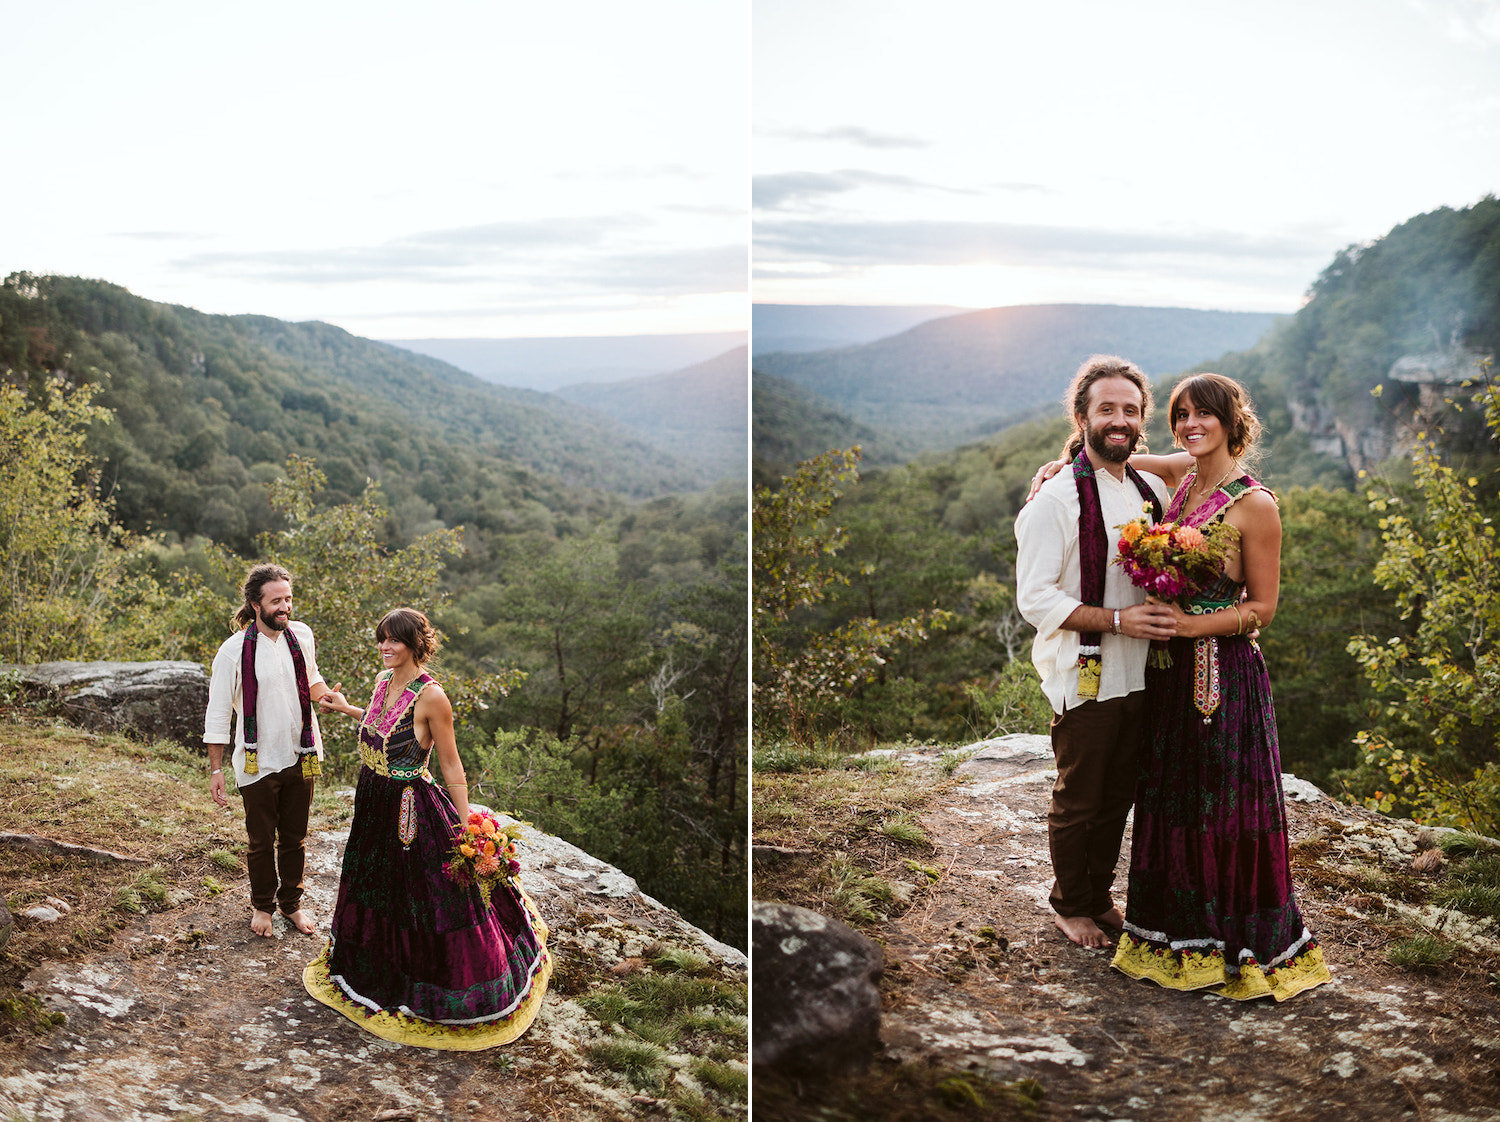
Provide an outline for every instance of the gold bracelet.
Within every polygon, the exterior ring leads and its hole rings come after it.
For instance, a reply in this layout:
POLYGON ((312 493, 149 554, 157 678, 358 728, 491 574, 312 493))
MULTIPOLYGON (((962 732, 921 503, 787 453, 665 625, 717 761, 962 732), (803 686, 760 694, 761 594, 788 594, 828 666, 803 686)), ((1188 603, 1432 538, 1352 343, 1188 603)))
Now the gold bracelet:
POLYGON ((1238 622, 1238 626, 1234 634, 1237 638, 1245 633, 1245 620, 1237 603, 1231 605, 1236 614, 1238 622))
POLYGON ((444 783, 445 788, 463 787, 463 788, 467 789, 468 785, 465 781, 465 783, 444 783))

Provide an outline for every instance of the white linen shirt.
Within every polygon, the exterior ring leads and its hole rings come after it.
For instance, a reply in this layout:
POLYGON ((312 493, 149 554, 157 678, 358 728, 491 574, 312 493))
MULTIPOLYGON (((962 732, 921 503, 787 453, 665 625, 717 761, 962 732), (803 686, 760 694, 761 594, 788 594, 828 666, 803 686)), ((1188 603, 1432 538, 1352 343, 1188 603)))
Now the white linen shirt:
MULTIPOLYGON (((247 775, 244 770, 245 755, 241 664, 244 640, 243 630, 226 639, 214 656, 203 740, 210 744, 229 744, 232 712, 236 719, 232 763, 238 785, 242 788, 257 781, 261 776, 286 769, 297 762, 302 723, 293 661, 288 642, 260 634, 256 643, 258 773, 247 775)), ((299 621, 291 621, 289 627, 294 631, 305 661, 309 688, 324 680, 316 665, 314 636, 309 626, 299 621)), ((314 745, 321 760, 322 743, 317 718, 317 705, 311 705, 314 745)))
MULTIPOLYGON (((1058 715, 1082 703, 1078 693, 1078 659, 1082 633, 1061 628, 1064 621, 1082 604, 1077 489, 1071 467, 1066 467, 1048 481, 1018 515, 1015 526, 1017 541, 1017 606, 1022 616, 1038 630, 1031 653, 1046 697, 1058 715)), ((1108 545, 1103 606, 1110 610, 1144 603, 1145 595, 1113 560, 1118 551, 1119 527, 1141 515, 1144 499, 1128 477, 1118 480, 1108 470, 1097 470, 1096 477, 1108 545)), ((1108 700, 1142 690, 1149 640, 1113 635, 1106 628, 1101 639, 1101 681, 1097 700, 1108 700)), ((1167 493, 1164 483, 1155 475, 1141 473, 1166 509, 1167 493)))

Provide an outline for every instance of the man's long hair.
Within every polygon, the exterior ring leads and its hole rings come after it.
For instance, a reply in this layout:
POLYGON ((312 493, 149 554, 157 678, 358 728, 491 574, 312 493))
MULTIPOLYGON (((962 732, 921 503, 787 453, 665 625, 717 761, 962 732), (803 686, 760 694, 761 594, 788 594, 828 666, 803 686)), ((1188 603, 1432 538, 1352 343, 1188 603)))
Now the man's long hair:
POLYGON ((238 610, 235 617, 237 626, 242 629, 251 625, 256 619, 255 606, 261 601, 265 584, 277 581, 292 581, 291 575, 284 567, 271 563, 264 563, 254 566, 248 573, 242 587, 243 604, 238 610))
POLYGON ((1093 385, 1101 379, 1111 377, 1123 377, 1134 383, 1142 393, 1141 428, 1143 437, 1150 418, 1153 400, 1149 382, 1138 366, 1119 356, 1097 354, 1090 357, 1079 367, 1064 396, 1073 429, 1064 447, 1061 458, 1072 461, 1083 448, 1085 441, 1083 426, 1079 418, 1087 415, 1093 385))

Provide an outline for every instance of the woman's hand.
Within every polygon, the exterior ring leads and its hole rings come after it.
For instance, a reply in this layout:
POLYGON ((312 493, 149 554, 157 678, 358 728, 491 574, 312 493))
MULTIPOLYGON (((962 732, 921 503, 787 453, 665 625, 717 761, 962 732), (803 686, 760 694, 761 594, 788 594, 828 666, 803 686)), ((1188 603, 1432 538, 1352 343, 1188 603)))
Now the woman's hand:
POLYGON ((1038 492, 1043 484, 1067 466, 1069 461, 1060 459, 1044 464, 1033 477, 1025 501, 1029 502, 1038 492))
POLYGON ((1149 597, 1147 602, 1120 610, 1120 634, 1139 639, 1166 640, 1180 634, 1178 617, 1185 614, 1174 604, 1169 604, 1149 597))
POLYGON ((321 695, 318 699, 319 710, 324 713, 337 712, 347 716, 362 717, 365 711, 350 704, 341 692, 341 683, 334 685, 331 689, 321 695))

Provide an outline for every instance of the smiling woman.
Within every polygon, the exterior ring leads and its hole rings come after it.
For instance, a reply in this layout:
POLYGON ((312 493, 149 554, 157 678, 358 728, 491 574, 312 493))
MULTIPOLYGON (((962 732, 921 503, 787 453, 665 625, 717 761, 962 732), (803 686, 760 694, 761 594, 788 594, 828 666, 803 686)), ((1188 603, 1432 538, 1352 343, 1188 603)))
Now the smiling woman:
POLYGON ((330 935, 324 951, 304 971, 304 984, 312 996, 384 1039, 436 1049, 477 1050, 511 1042, 525 1031, 539 1010, 553 964, 546 948, 547 926, 529 898, 512 879, 484 892, 469 880, 452 878, 444 858, 470 817, 468 789, 455 740, 452 708, 441 687, 423 668, 439 647, 436 632, 423 612, 396 607, 377 624, 375 637, 384 667, 367 708, 352 707, 340 693, 325 694, 319 708, 360 718, 361 768, 330 935), (444 781, 439 785, 427 767, 435 751, 444 781))

